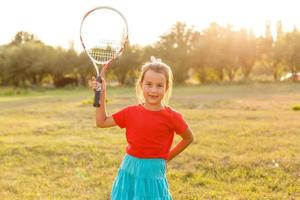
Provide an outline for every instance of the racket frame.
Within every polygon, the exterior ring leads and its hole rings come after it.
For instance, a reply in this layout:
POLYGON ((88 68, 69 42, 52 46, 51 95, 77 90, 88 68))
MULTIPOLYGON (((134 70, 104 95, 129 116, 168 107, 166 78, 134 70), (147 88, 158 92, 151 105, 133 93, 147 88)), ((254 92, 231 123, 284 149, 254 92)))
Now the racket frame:
POLYGON ((109 66, 112 62, 114 60, 122 54, 124 50, 125 46, 128 41, 128 25, 127 21, 125 17, 121 12, 116 9, 112 7, 106 6, 99 6, 90 10, 86 13, 82 19, 80 26, 80 41, 84 50, 92 62, 96 72, 96 80, 98 84, 97 88, 95 89, 95 93, 93 106, 96 107, 100 107, 100 100, 102 88, 102 81, 101 77, 102 77, 109 66), (125 25, 125 29, 124 34, 126 34, 124 38, 121 39, 125 40, 122 43, 121 47, 118 52, 116 52, 112 58, 106 61, 99 61, 93 58, 89 53, 83 41, 84 41, 83 37, 82 36, 82 29, 84 22, 85 18, 95 11, 100 9, 104 9, 113 11, 119 15, 123 20, 125 25), (98 65, 102 65, 102 68, 100 74, 98 65))

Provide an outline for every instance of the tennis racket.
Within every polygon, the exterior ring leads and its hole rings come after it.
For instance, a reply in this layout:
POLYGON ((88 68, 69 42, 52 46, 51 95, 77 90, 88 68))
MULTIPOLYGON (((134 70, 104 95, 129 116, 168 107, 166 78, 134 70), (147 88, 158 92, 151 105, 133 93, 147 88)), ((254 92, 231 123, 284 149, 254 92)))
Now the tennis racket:
POLYGON ((80 40, 84 50, 92 62, 94 67, 96 71, 96 80, 98 84, 95 93, 93 107, 101 107, 99 102, 101 93, 101 78, 109 66, 115 59, 121 55, 124 49, 125 45, 128 40, 128 27, 127 22, 123 14, 114 8, 105 6, 101 6, 92 9, 85 14, 81 22, 80 29, 80 40), (99 68, 102 66, 100 73, 99 72, 99 68))

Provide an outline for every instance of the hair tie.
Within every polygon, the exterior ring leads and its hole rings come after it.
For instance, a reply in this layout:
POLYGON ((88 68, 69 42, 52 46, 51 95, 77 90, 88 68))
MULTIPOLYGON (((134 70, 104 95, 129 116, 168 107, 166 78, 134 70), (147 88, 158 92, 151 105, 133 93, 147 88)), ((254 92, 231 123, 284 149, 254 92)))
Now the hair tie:
POLYGON ((157 58, 156 58, 153 56, 151 56, 150 59, 151 63, 161 63, 161 59, 157 58))

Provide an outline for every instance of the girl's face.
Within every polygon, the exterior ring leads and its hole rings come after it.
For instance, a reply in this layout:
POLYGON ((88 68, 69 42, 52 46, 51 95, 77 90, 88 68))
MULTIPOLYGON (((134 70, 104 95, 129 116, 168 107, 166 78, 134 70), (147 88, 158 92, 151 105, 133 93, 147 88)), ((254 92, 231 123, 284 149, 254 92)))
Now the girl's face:
POLYGON ((145 72, 143 80, 141 84, 144 98, 145 98, 145 103, 151 106, 161 106, 161 102, 167 90, 167 81, 165 75, 161 73, 158 73, 152 70, 149 70, 145 72))

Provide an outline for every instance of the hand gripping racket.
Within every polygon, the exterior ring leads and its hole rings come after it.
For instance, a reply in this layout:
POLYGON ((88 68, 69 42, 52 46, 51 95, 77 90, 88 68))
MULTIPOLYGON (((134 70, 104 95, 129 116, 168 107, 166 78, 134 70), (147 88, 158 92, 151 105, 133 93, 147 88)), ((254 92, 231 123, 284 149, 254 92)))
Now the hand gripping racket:
POLYGON ((96 81, 99 83, 95 91, 94 102, 93 107, 101 107, 99 102, 101 93, 101 76, 103 76, 105 72, 114 59, 121 55, 124 49, 125 45, 128 40, 128 27, 127 22, 125 18, 122 13, 115 9, 111 7, 104 6, 100 6, 92 9, 85 14, 81 22, 80 29, 80 40, 84 50, 92 62, 96 71, 96 81), (99 74, 99 67, 102 66, 101 72, 99 74))

